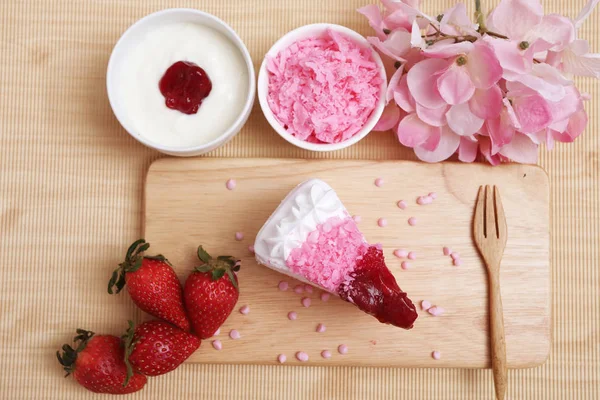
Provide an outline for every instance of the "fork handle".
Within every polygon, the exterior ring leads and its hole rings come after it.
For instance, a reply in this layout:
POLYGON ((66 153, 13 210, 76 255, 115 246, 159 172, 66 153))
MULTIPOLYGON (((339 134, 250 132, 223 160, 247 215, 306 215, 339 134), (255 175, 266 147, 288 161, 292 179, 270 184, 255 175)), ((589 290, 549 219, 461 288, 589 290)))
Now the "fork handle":
POLYGON ((501 296, 499 273, 499 268, 493 268, 495 272, 489 271, 489 281, 490 295, 489 299, 490 315, 491 343, 491 348, 492 364, 496 397, 499 400, 504 399, 507 387, 507 372, 506 349, 503 315, 503 310, 501 296))

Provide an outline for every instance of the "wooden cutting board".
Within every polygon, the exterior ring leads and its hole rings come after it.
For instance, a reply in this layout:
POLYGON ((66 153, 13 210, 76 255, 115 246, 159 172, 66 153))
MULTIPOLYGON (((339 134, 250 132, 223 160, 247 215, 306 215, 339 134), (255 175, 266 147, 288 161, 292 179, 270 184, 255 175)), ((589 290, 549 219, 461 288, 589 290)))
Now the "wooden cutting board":
POLYGON ((196 248, 200 243, 214 255, 231 254, 243 260, 239 277, 241 288, 240 301, 218 335, 224 350, 215 351, 207 339, 188 362, 273 364, 279 354, 287 354, 288 364, 300 364, 294 356, 297 351, 304 351, 311 357, 306 364, 417 367, 453 367, 476 368, 490 367, 486 273, 471 238, 473 208, 479 184, 499 185, 506 214, 509 235, 501 270, 501 282, 509 368, 524 368, 542 364, 548 356, 551 338, 549 251, 549 186, 547 174, 536 166, 510 165, 495 167, 449 163, 429 164, 400 161, 380 161, 259 159, 180 159, 166 158, 153 163, 148 173, 146 185, 145 237, 152 245, 150 253, 163 253, 170 259, 182 281, 197 263, 196 248), (443 316, 434 317, 422 311, 412 330, 408 331, 382 324, 337 297, 322 303, 317 289, 311 294, 297 294, 292 290, 278 291, 278 282, 285 279, 293 289, 297 282, 257 264, 248 249, 259 229, 289 191, 308 178, 322 178, 334 188, 350 213, 362 216, 359 227, 370 243, 382 243, 388 265, 401 287, 416 304, 425 299, 445 309, 443 316), (413 251, 418 255, 408 271, 400 268, 401 261, 391 254, 396 247, 413 251), (444 245, 460 253, 463 264, 457 268, 441 251, 444 245), (416 205, 416 197, 436 191, 438 197, 431 205, 416 205), (236 328, 243 336, 238 340, 229 339, 228 332, 236 328), (227 190, 225 184, 230 177, 238 181, 235 190, 227 190), (339 344, 348 345, 349 353, 342 356, 336 351, 339 344), (319 355, 323 349, 331 350, 333 357, 327 361, 319 355), (306 295, 312 299, 312 305, 305 309, 300 302, 306 295), (290 322, 287 317, 288 311, 297 311, 298 319, 290 322), (246 317, 237 311, 244 304, 251 308, 246 317), (390 223, 383 229, 376 224, 381 216, 390 223), (326 333, 316 333, 317 323, 325 323, 326 333), (436 361, 430 356, 433 350, 441 352, 442 358, 436 361), (402 198, 409 204, 402 210, 395 205, 402 198), (379 177, 385 180, 383 187, 375 187, 374 180, 379 177), (235 232, 244 232, 244 240, 235 241, 235 232), (409 217, 417 217, 417 226, 406 223, 409 217))

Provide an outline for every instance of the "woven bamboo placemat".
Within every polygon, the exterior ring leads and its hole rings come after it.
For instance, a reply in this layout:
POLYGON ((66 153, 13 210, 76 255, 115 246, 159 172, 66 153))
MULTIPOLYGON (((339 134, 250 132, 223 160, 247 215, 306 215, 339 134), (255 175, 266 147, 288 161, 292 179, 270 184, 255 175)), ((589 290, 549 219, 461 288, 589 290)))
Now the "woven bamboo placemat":
MULTIPOLYGON (((111 49, 123 31, 137 19, 153 11, 171 7, 195 7, 215 14, 232 25, 249 47, 257 68, 271 44, 291 28, 314 22, 333 22, 351 27, 366 35, 370 31, 364 19, 354 11, 369 0, 226 1, 108 0, 3 0, 0 4, 0 278, 0 399, 79 399, 94 397, 63 376, 53 353, 79 326, 102 332, 120 334, 127 318, 140 316, 126 295, 116 297, 105 295, 106 280, 127 245, 140 235, 143 178, 150 162, 162 156, 138 144, 121 129, 110 110, 105 91, 105 71, 111 49)), ((579 80, 581 90, 592 94, 593 100, 586 105, 592 119, 586 133, 572 145, 558 145, 554 151, 541 155, 540 162, 551 178, 553 343, 548 363, 538 369, 510 371, 509 399, 600 399, 600 243, 599 118, 598 85, 590 80, 579 80)), ((185 365, 169 375, 151 380, 144 391, 131 398, 264 399, 492 399, 493 387, 490 370, 284 367, 185 365)), ((245 130, 227 145, 211 153, 210 157, 321 157, 367 159, 415 159, 411 151, 402 148, 390 133, 374 133, 357 145, 343 151, 325 155, 303 152, 282 141, 266 124, 257 106, 245 130)), ((546 11, 575 16, 586 0, 543 1, 546 11)), ((600 11, 596 11, 579 33, 600 51, 600 11)), ((425 11, 440 11, 455 3, 451 0, 424 0, 425 11)))

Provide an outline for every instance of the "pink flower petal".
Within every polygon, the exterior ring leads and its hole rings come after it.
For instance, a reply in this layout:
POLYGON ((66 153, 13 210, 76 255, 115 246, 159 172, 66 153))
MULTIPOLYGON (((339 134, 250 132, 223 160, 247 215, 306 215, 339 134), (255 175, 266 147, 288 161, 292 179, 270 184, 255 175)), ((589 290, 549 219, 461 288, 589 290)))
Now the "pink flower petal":
POLYGON ((390 79, 386 92, 386 104, 390 102, 393 99, 394 95, 394 91, 398 89, 398 84, 403 75, 402 75, 404 71, 404 64, 397 69, 396 70, 390 79))
POLYGON ((381 40, 377 37, 367 37, 367 41, 376 49, 384 55, 402 63, 406 60, 400 56, 395 54, 387 48, 381 40))
POLYGON ((372 4, 358 9, 357 12, 358 12, 366 17, 371 27, 376 33, 378 38, 385 41, 386 35, 383 31, 383 20, 380 9, 377 5, 372 4))
POLYGON ((499 165, 501 162, 499 155, 491 155, 491 143, 489 138, 484 136, 479 136, 479 146, 481 154, 485 157, 490 164, 494 166, 499 165))
POLYGON ((394 92, 394 99, 397 105, 405 111, 411 113, 416 111, 416 104, 415 100, 410 92, 408 87, 407 80, 408 77, 405 73, 401 78, 394 92))
POLYGON ((533 44, 540 37, 551 45, 550 50, 555 51, 561 51, 575 40, 576 36, 574 23, 569 18, 556 14, 550 14, 544 16, 539 24, 534 27, 532 31, 527 34, 526 40, 533 44))
POLYGON ((434 151, 429 151, 420 146, 414 149, 415 153, 420 160, 431 163, 436 163, 445 160, 454 154, 458 148, 461 139, 449 129, 447 125, 446 127, 441 128, 441 139, 437 147, 434 151))
POLYGON ((423 49, 426 47, 426 43, 424 38, 422 37, 420 28, 418 24, 417 20, 414 20, 412 25, 411 32, 411 46, 414 48, 419 48, 423 49))
POLYGON ((521 126, 519 121, 516 115, 513 107, 508 98, 503 98, 503 103, 505 107, 508 116, 511 122, 511 124, 516 130, 521 129, 521 126))
POLYGON ((512 39, 522 39, 529 30, 530 30, 542 20, 543 13, 543 9, 538 0, 502 0, 493 12, 492 21, 494 27, 498 32, 506 35, 512 39))
POLYGON ((486 119, 486 126, 492 145, 491 154, 497 154, 500 148, 509 143, 512 139, 515 133, 515 131, 511 124, 510 118, 507 111, 503 110, 500 116, 493 119, 486 119))
POLYGON ((502 39, 493 39, 486 36, 485 39, 493 48, 496 56, 503 70, 503 76, 505 79, 512 80, 518 76, 526 73, 533 67, 533 57, 529 58, 525 51, 519 48, 519 41, 510 41, 502 39))
POLYGON ((448 58, 462 54, 467 54, 471 52, 474 47, 473 43, 467 41, 456 43, 453 39, 449 39, 438 42, 424 50, 423 49, 423 54, 430 58, 448 58))
POLYGON ((484 120, 478 117, 471 112, 467 103, 452 106, 446 115, 449 127, 457 134, 461 136, 469 136, 478 132, 481 128, 483 126, 484 120))
POLYGON ((435 109, 430 109, 423 106, 419 104, 416 104, 416 112, 420 119, 424 122, 430 125, 439 127, 443 126, 447 124, 446 118, 446 114, 449 109, 449 105, 445 105, 439 108, 435 109))
POLYGON ((566 93, 564 85, 564 81, 552 72, 550 72, 550 69, 555 70, 554 68, 546 64, 536 64, 536 75, 532 74, 524 74, 519 76, 514 80, 532 89, 537 92, 546 99, 550 101, 559 101, 564 97, 566 93))
POLYGON ((438 129, 433 131, 431 135, 428 138, 420 147, 428 151, 432 151, 436 150, 440 143, 441 139, 441 129, 438 129))
POLYGON ((570 118, 568 126, 566 132, 570 137, 573 140, 579 136, 585 129, 588 123, 588 116, 585 110, 582 109, 576 113, 570 118))
POLYGON ((532 96, 521 97, 513 100, 513 108, 521 126, 520 130, 524 133, 534 133, 547 127, 552 121, 552 111, 546 100, 537 94, 532 96))
POLYGON ((495 85, 488 89, 477 89, 472 97, 469 101, 469 105, 471 112, 480 118, 485 119, 498 117, 503 107, 502 99, 503 95, 501 89, 496 85, 495 85))
POLYGON ((443 12, 443 16, 440 22, 440 30, 446 34, 455 35, 463 35, 467 34, 480 37, 476 29, 468 14, 465 5, 462 3, 458 3, 453 7, 443 12))
POLYGON ((460 137, 459 154, 459 160, 463 162, 471 162, 475 161, 477 154, 478 147, 478 143, 470 140, 466 137, 460 137))
POLYGON ((501 78, 503 73, 502 67, 496 56, 492 47, 485 42, 477 41, 474 46, 473 50, 468 54, 466 66, 474 86, 480 89, 486 89, 491 87, 497 83, 501 78))
POLYGON ((447 67, 448 62, 440 59, 425 59, 412 67, 408 73, 407 78, 407 82, 410 92, 416 101, 425 107, 433 109, 444 106, 446 103, 439 93, 436 80, 432 78, 434 75, 447 67))
POLYGON ((563 52, 563 68, 564 72, 571 73, 575 75, 600 78, 600 54, 593 54, 577 55, 570 49, 568 49, 563 52))
POLYGON ((532 142, 528 136, 520 133, 516 133, 511 142, 502 147, 499 153, 504 156, 516 162, 520 163, 533 164, 537 162, 538 154, 538 145, 532 142))
POLYGON ((386 106, 382 115, 375 126, 373 127, 372 131, 386 131, 390 130, 396 126, 399 122, 400 114, 400 110, 396 104, 391 103, 386 106))
MULTIPOLYGON (((583 109, 583 101, 581 100, 581 96, 578 90, 575 86, 569 86, 565 88, 566 94, 564 98, 557 102, 550 102, 548 103, 552 110, 553 121, 557 122, 567 120, 571 115, 580 110, 583 109)), ((563 130, 555 129, 562 132, 563 130)))
POLYGON ((409 114, 399 122, 397 133, 399 141, 404 146, 413 148, 423 144, 433 135, 439 135, 440 128, 431 126, 420 120, 416 114, 409 114))
POLYGON ((437 82, 439 93, 446 103, 453 105, 465 103, 472 97, 475 91, 475 87, 468 72, 467 68, 459 66, 454 62, 437 80, 437 82))

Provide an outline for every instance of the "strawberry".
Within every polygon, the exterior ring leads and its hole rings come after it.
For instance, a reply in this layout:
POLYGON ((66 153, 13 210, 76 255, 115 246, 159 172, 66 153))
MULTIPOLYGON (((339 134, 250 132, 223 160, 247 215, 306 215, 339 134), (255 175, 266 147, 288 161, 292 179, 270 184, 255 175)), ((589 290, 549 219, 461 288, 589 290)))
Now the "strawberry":
POLYGON ((149 248, 150 244, 141 239, 132 244, 128 250, 125 259, 113 273, 108 285, 108 292, 111 294, 120 292, 126 284, 129 293, 134 303, 142 310, 151 315, 169 322, 186 331, 190 331, 190 323, 184 309, 182 288, 179 280, 169 261, 163 255, 151 256, 143 256, 139 255, 149 248))
POLYGON ((144 375, 137 373, 128 376, 127 367, 124 360, 125 354, 123 344, 120 338, 112 335, 95 335, 91 332, 77 328, 77 336, 73 339, 77 346, 75 350, 68 344, 63 345, 63 355, 57 350, 57 357, 66 372, 65 377, 71 374, 80 385, 93 392, 115 394, 126 394, 136 392, 142 389, 148 380, 144 375))
POLYGON ((131 367, 130 374, 134 371, 149 376, 158 376, 174 370, 190 356, 201 345, 201 340, 197 337, 158 319, 140 324, 134 329, 133 321, 129 321, 129 328, 124 336, 126 356, 125 363, 131 367))
POLYGON ((239 296, 238 282, 235 272, 239 271, 240 267, 232 256, 221 256, 213 258, 200 246, 198 250, 198 257, 204 264, 195 269, 186 280, 184 288, 184 301, 195 333, 202 339, 206 339, 212 336, 219 327, 223 324, 234 308, 239 296))

